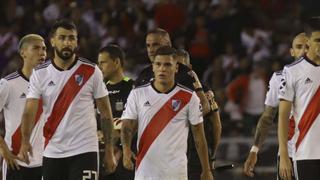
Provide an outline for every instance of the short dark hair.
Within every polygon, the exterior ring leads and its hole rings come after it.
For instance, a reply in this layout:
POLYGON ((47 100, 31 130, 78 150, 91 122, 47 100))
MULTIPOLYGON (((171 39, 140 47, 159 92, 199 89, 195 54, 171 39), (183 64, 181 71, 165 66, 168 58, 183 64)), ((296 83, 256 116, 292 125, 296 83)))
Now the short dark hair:
POLYGON ((162 36, 166 36, 170 37, 168 32, 165 30, 161 28, 155 28, 157 29, 153 29, 149 31, 148 31, 147 35, 152 34, 158 34, 162 36))
POLYGON ((175 49, 169 46, 163 46, 159 48, 158 48, 155 54, 155 57, 159 55, 165 55, 172 56, 176 56, 176 52, 177 53, 175 49))
POLYGON ((53 36, 58 28, 63 28, 69 30, 76 30, 77 32, 76 24, 75 26, 74 22, 68 19, 62 19, 58 20, 52 25, 50 33, 52 37, 53 36))
POLYGON ((118 58, 120 59, 121 66, 123 66, 125 57, 125 54, 123 50, 117 45, 113 44, 110 44, 106 46, 101 48, 99 51, 99 55, 101 53, 108 53, 111 59, 115 61, 117 57, 118 58))
POLYGON ((304 30, 307 36, 310 37, 312 33, 312 32, 316 31, 320 31, 320 16, 316 16, 318 17, 312 17, 306 20, 305 24, 304 25, 304 30))
POLYGON ((178 49, 177 52, 177 56, 181 56, 185 58, 187 62, 185 63, 190 64, 190 56, 188 52, 186 50, 182 49, 178 49))

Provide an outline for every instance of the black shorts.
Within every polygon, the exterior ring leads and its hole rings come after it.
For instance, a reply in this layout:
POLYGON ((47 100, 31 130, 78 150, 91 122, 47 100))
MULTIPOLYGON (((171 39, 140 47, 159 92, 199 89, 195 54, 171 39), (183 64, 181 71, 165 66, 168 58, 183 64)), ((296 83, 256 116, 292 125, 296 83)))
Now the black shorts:
POLYGON ((44 157, 43 160, 43 179, 46 180, 84 180, 82 179, 89 180, 94 180, 98 179, 98 156, 97 152, 87 152, 89 153, 85 153, 69 157, 63 158, 52 158, 44 157))
MULTIPOLYGON (((279 175, 280 170, 279 169, 280 162, 280 158, 278 155, 277 162, 277 180, 281 180, 280 173, 279 175)), ((294 167, 293 161, 291 157, 290 160, 292 167, 294 167)), ((293 176, 292 175, 291 180, 295 180, 295 176, 293 176)))
POLYGON ((5 176, 7 177, 2 179, 11 180, 24 180, 28 179, 33 180, 41 180, 42 178, 42 174, 41 167, 37 167, 29 168, 21 166, 19 166, 20 168, 19 170, 15 170, 9 169, 7 168, 5 176))
POLYGON ((320 179, 320 160, 318 159, 314 160, 299 160, 295 162, 295 171, 297 178, 297 180, 311 180, 320 179))

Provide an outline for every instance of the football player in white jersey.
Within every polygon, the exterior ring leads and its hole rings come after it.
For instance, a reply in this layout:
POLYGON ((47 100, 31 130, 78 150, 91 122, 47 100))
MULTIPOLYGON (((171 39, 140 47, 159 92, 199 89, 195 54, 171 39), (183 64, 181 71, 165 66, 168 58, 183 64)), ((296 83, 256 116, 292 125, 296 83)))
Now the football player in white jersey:
POLYGON ((21 39, 19 45, 19 52, 23 62, 23 68, 7 76, 0 81, 0 111, 3 110, 5 118, 5 140, 0 136, 0 153, 4 160, 3 171, 3 179, 12 180, 19 180, 28 179, 41 180, 41 174, 42 156, 44 141, 42 134, 42 129, 43 121, 40 117, 42 109, 40 110, 37 119, 36 127, 31 136, 30 143, 35 150, 33 156, 30 160, 30 164, 26 164, 20 161, 17 157, 21 143, 21 135, 20 131, 21 119, 26 99, 29 79, 34 68, 45 61, 46 55, 46 47, 43 39, 40 35, 32 34, 28 34, 21 39))
POLYGON ((155 75, 155 79, 149 83, 135 88, 131 91, 124 111, 121 118, 123 122, 121 133, 121 138, 123 146, 123 159, 124 167, 133 170, 134 166, 132 161, 131 142, 133 134, 137 129, 138 133, 138 153, 136 158, 135 179, 140 180, 149 179, 158 180, 162 179, 183 180, 187 180, 187 158, 186 156, 188 132, 189 128, 188 124, 190 123, 202 168, 201 179, 211 180, 213 177, 210 169, 207 146, 204 134, 203 121, 200 102, 195 92, 185 87, 175 83, 175 74, 178 69, 176 60, 174 56, 176 52, 173 48, 165 46, 158 49, 155 55, 155 59, 153 62, 153 71, 155 75))
POLYGON ((305 31, 308 39, 307 41, 308 51, 301 59, 289 65, 285 66, 283 73, 283 78, 279 90, 279 97, 280 101, 279 106, 278 136, 280 149, 280 178, 287 180, 292 180, 293 169, 289 159, 287 144, 288 140, 288 124, 291 111, 295 121, 295 151, 293 156, 295 177, 299 180, 312 180, 320 178, 320 143, 319 139, 320 135, 320 118, 319 114, 320 110, 320 41, 320 17, 315 17, 306 21, 305 31))
POLYGON ((105 139, 105 165, 106 171, 110 173, 115 170, 116 164, 114 157, 112 139, 113 121, 108 96, 108 92, 103 81, 103 76, 98 66, 85 59, 76 56, 75 51, 77 47, 77 29, 73 22, 66 20, 59 20, 52 26, 50 42, 54 50, 54 58, 50 61, 39 66, 34 70, 30 79, 30 86, 22 119, 22 143, 19 154, 19 157, 28 163, 33 150, 29 142, 31 131, 34 125, 34 118, 40 97, 43 102, 43 107, 46 120, 43 133, 45 138, 45 146, 43 156, 43 164, 42 171, 44 180, 55 180, 59 179, 64 180, 85 179, 96 180, 98 175, 98 146, 97 127, 94 108, 94 101, 100 111, 101 119, 101 124, 105 139))
MULTIPOLYGON (((278 91, 282 75, 282 71, 277 71, 279 72, 274 72, 272 77, 269 82, 269 89, 266 95, 265 106, 264 112, 262 114, 257 125, 255 134, 254 139, 254 143, 244 164, 244 174, 248 176, 253 177, 254 175, 253 171, 258 159, 257 154, 262 145, 266 138, 275 118, 278 111, 279 100, 278 99, 278 91)), ((297 60, 306 53, 306 41, 307 39, 305 33, 300 33, 294 38, 292 42, 292 46, 290 50, 291 56, 296 60, 297 60)), ((292 146, 288 151, 293 152, 294 151, 292 146)), ((292 157, 292 152, 289 156, 292 157)), ((294 120, 292 124, 294 125, 294 120)))

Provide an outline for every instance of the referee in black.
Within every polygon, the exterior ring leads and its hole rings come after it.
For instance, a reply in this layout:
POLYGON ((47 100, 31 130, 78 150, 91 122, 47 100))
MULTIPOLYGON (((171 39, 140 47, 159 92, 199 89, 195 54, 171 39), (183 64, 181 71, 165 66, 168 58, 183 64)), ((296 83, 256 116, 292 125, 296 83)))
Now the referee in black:
MULTIPOLYGON (((203 114, 206 114, 210 112, 210 106, 208 101, 205 95, 201 84, 197 81, 198 77, 194 71, 184 64, 178 63, 178 71, 175 77, 176 78, 176 82, 196 92, 200 100, 203 110, 203 114)), ((146 46, 149 60, 153 63, 157 49, 163 46, 172 46, 169 33, 163 29, 159 28, 155 28, 157 29, 152 30, 147 33, 146 40, 146 46)), ((152 78, 153 80, 154 76, 152 69, 152 64, 151 64, 141 71, 138 77, 135 81, 135 86, 140 86, 149 83, 152 78)))
MULTIPOLYGON (((122 156, 122 152, 120 143, 120 139, 121 121, 118 119, 120 118, 129 94, 133 87, 133 80, 125 76, 123 70, 123 66, 125 58, 125 54, 119 46, 111 44, 104 47, 100 49, 98 57, 98 64, 103 74, 109 94, 110 102, 114 119, 114 142, 115 146, 114 148, 116 152, 115 154, 118 160, 118 166, 114 174, 109 175, 105 175, 103 171, 104 168, 100 168, 100 175, 99 179, 122 180, 134 180, 134 171, 130 171, 124 168, 123 169, 122 156)), ((133 152, 136 152, 135 147, 136 149, 135 143, 133 143, 133 152)), ((99 158, 102 160, 104 158, 99 158)))

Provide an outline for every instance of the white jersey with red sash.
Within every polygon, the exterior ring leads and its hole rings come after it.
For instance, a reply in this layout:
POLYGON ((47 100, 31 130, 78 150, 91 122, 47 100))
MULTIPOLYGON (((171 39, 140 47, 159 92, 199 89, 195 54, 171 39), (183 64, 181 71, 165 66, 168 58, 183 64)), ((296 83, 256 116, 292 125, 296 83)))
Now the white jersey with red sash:
POLYGON ((295 144, 296 152, 294 156, 294 160, 320 159, 320 143, 319 139, 320 135, 320 118, 319 114, 320 110, 320 66, 314 63, 306 57, 302 57, 299 61, 292 63, 294 64, 289 65, 284 68, 284 77, 281 83, 279 94, 279 98, 289 101, 293 103, 292 111, 296 123, 295 134, 295 144))
MULTIPOLYGON (((13 154, 17 155, 20 149, 21 143, 21 120, 26 100, 26 96, 28 91, 28 86, 29 80, 23 75, 21 71, 17 71, 7 76, 0 81, 0 111, 3 110, 5 119, 5 130, 6 132, 5 137, 5 141, 9 148, 13 154)), ((37 167, 42 165, 42 158, 44 139, 42 134, 42 128, 44 123, 43 116, 40 118, 42 111, 41 106, 37 114, 35 126, 33 131, 31 135, 30 142, 33 148, 33 157, 30 157, 30 164, 28 164, 18 161, 18 164, 25 167, 37 167)))
MULTIPOLYGON (((275 108, 278 108, 279 104, 279 98, 278 100, 279 92, 279 87, 281 83, 282 75, 283 71, 276 71, 278 72, 274 72, 269 82, 268 92, 267 92, 265 101, 265 105, 275 108)), ((295 124, 294 119, 292 116, 289 121, 288 140, 288 151, 289 157, 293 157, 293 154, 295 150, 294 134, 295 130, 295 124)))
POLYGON ((138 152, 137 156, 135 178, 140 180, 149 179, 155 180, 159 179, 187 179, 187 159, 186 155, 187 147, 187 140, 189 128, 189 122, 192 126, 203 122, 200 101, 195 93, 177 84, 173 89, 166 93, 159 93, 150 83, 143 86, 138 87, 132 90, 128 98, 126 106, 121 119, 129 119, 138 121, 138 140, 137 144, 138 148, 138 152))
POLYGON ((43 103, 43 107, 46 120, 44 127, 45 146, 44 155, 45 157, 54 158, 59 158, 68 157, 88 152, 97 152, 98 150, 97 128, 94 107, 94 99, 100 98, 108 95, 108 92, 103 81, 102 73, 96 65, 88 61, 77 57, 75 63, 67 70, 62 70, 51 61, 37 68, 33 73, 30 79, 30 86, 27 98, 38 98, 42 97, 43 103))

